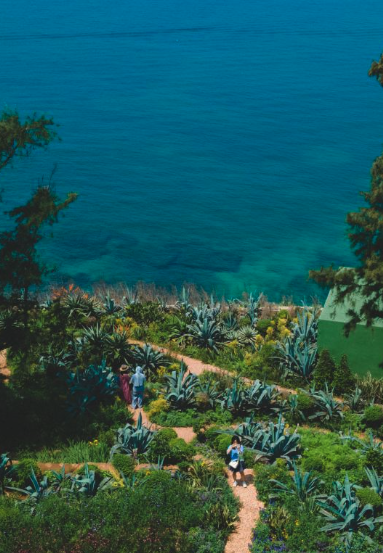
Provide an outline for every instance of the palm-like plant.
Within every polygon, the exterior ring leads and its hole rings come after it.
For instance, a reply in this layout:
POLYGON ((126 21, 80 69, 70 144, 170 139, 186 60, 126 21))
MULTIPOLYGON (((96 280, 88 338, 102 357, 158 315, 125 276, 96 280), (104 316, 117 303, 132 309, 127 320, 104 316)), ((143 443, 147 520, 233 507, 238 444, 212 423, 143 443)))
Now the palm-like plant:
POLYGON ((136 365, 141 366, 144 371, 148 373, 156 374, 158 370, 161 366, 165 366, 169 364, 169 362, 162 353, 153 349, 151 345, 145 344, 143 347, 137 346, 134 347, 131 353, 131 355, 136 365))
POLYGON ((171 375, 165 375, 166 389, 165 399, 174 408, 180 410, 187 409, 193 407, 195 403, 196 388, 198 384, 198 380, 197 376, 191 373, 184 377, 187 369, 186 365, 182 361, 179 373, 173 371, 171 375))
POLYGON ((186 336, 190 338, 192 343, 193 344, 201 348, 217 353, 224 343, 224 335, 219 325, 212 319, 206 317, 203 319, 198 318, 193 323, 187 326, 187 331, 186 336))
POLYGON ((67 381, 70 396, 69 411, 73 414, 81 414, 88 410, 91 405, 104 399, 114 396, 118 388, 118 382, 117 378, 106 364, 105 360, 99 365, 91 365, 84 371, 79 371, 73 372, 68 375, 67 381))
POLYGON ((383 522, 383 517, 374 518, 374 508, 369 504, 363 506, 357 497, 355 492, 358 487, 350 483, 348 476, 346 475, 344 484, 337 482, 333 483, 334 493, 327 497, 325 501, 318 501, 318 504, 321 508, 321 513, 324 517, 327 524, 321 529, 328 533, 339 532, 343 541, 350 543, 353 535, 362 529, 366 529, 372 532, 377 524, 383 522))
POLYGON ((295 429, 291 436, 285 429, 285 424, 280 415, 277 423, 270 422, 266 428, 262 427, 259 431, 259 443, 256 448, 254 448, 257 453, 257 459, 264 459, 271 464, 275 462, 278 458, 282 458, 290 462, 290 461, 298 456, 298 448, 300 441, 300 436, 295 429))
POLYGON ((117 438, 116 444, 111 448, 110 455, 111 459, 116 452, 120 452, 133 455, 146 453, 153 438, 154 438, 155 432, 151 430, 151 425, 149 428, 142 424, 142 416, 140 412, 136 426, 134 426, 129 423, 123 428, 118 429, 116 438, 117 438))
POLYGON ((319 489, 323 482, 317 477, 313 477, 310 472, 301 472, 297 467, 295 463, 293 463, 293 467, 294 473, 290 485, 288 485, 273 479, 269 480, 275 485, 271 497, 275 497, 281 494, 287 494, 294 495, 300 502, 305 503, 325 498, 326 496, 319 493, 319 489))
POLYGON ((97 304, 94 299, 88 297, 86 294, 79 293, 77 294, 71 294, 66 297, 63 304, 70 318, 76 321, 80 320, 85 317, 95 317, 99 314, 99 309, 97 304))
MULTIPOLYGON (((314 420, 319 420, 322 422, 329 422, 335 419, 343 418, 343 404, 335 399, 332 391, 329 391, 328 387, 326 382, 325 386, 325 390, 320 390, 316 391, 315 388, 312 388, 309 393, 310 397, 313 399, 315 406, 317 410, 314 414, 309 417, 309 419, 314 420)), ((302 391, 304 394, 305 392, 303 389, 302 391)))

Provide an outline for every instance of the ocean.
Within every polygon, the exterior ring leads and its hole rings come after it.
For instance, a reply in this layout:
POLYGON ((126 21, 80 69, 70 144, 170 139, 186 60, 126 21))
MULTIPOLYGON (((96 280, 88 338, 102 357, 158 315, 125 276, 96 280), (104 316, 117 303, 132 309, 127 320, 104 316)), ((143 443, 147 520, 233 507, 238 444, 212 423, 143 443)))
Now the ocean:
POLYGON ((383 48, 383 2, 367 0, 192 0, 88 1, 2 0, 0 23, 0 109, 16 109, 23 115, 35 112, 55 117, 61 141, 16 162, 0 173, 0 188, 4 188, 2 212, 24 201, 39 182, 46 182, 56 163, 55 183, 58 193, 79 192, 79 197, 44 241, 40 255, 58 268, 55 277, 58 282, 73 281, 85 287, 102 280, 108 283, 145 281, 164 286, 192 283, 226 297, 238 296, 243 290, 261 292, 277 302, 285 295, 299 301, 321 293, 316 285, 307 280, 309 269, 333 263, 337 266, 355 264, 347 241, 346 213, 364 204, 358 192, 369 187, 371 163, 383 150, 383 89, 366 75, 372 60, 378 58, 383 48))

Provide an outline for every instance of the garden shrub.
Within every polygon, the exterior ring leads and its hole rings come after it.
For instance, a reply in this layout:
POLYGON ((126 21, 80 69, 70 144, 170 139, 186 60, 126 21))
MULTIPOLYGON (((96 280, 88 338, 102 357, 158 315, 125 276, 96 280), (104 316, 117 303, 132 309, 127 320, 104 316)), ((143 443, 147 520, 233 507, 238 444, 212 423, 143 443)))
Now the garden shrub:
POLYGON ((313 410, 314 406, 314 402, 312 398, 307 394, 303 393, 299 393, 297 396, 298 405, 298 409, 304 413, 306 415, 310 413, 313 410))
POLYGON ((260 500, 267 502, 269 498, 269 495, 272 491, 274 485, 270 481, 271 478, 286 484, 290 484, 291 478, 286 463, 282 463, 278 461, 273 465, 266 465, 258 464, 254 467, 255 473, 254 480, 254 484, 257 490, 258 496, 260 500))
POLYGON ((193 457, 195 453, 195 449, 192 445, 187 443, 181 438, 177 438, 170 440, 169 445, 170 446, 169 461, 171 463, 177 463, 181 461, 190 461, 193 457))
POLYGON ((370 504, 376 511, 381 510, 382 504, 383 506, 383 501, 379 494, 370 488, 362 488, 357 490, 356 494, 358 498, 363 506, 370 504))
POLYGON ((377 405, 373 405, 366 408, 363 415, 363 421, 368 427, 373 428, 377 428, 381 426, 383 422, 383 409, 377 405))
POLYGON ((113 466, 117 471, 122 473, 124 476, 129 477, 134 473, 135 467, 135 461, 133 457, 129 455, 119 454, 121 453, 116 453, 113 457, 112 462, 113 466))
POLYGON ((222 434, 216 437, 214 441, 214 446, 216 450, 222 459, 227 460, 227 450, 231 443, 231 441, 232 437, 228 435, 222 434))
POLYGON ((339 363, 336 367, 332 384, 334 388, 335 393, 343 396, 344 395, 351 392, 355 389, 356 380, 355 376, 351 371, 349 366, 348 361, 347 355, 342 355, 341 359, 339 363))
POLYGON ((375 449, 371 449, 366 453, 365 460, 365 465, 368 467, 374 468, 378 473, 379 474, 383 473, 383 453, 380 451, 375 449))
POLYGON ((38 480, 42 477, 42 473, 38 466, 37 462, 33 459, 29 458, 23 458, 16 466, 16 471, 12 474, 12 478, 14 482, 15 487, 24 488, 31 485, 31 479, 30 481, 31 471, 33 470, 38 480))
POLYGON ((198 417, 198 412, 192 409, 189 409, 185 411, 175 411, 163 412, 150 418, 155 423, 161 426, 168 427, 192 427, 198 417))
POLYGON ((162 429, 157 432, 154 437, 150 444, 147 456, 151 462, 157 462, 159 457, 164 457, 166 462, 168 462, 172 455, 172 452, 170 444, 171 441, 177 438, 177 434, 174 430, 170 428, 165 428, 167 429, 162 429))
POLYGON ((314 381, 316 389, 324 389, 326 382, 329 388, 331 390, 333 382, 336 369, 336 365, 334 360, 330 354, 328 350, 325 349, 320 352, 315 370, 314 371, 314 381))
POLYGON ((190 532, 189 530, 188 539, 193 553, 224 553, 225 547, 225 541, 224 537, 217 532, 214 528, 202 529, 204 528, 193 528, 190 532))
POLYGON ((165 412, 169 411, 170 407, 169 403, 163 398, 158 398, 150 403, 148 415, 150 419, 155 416, 165 412))

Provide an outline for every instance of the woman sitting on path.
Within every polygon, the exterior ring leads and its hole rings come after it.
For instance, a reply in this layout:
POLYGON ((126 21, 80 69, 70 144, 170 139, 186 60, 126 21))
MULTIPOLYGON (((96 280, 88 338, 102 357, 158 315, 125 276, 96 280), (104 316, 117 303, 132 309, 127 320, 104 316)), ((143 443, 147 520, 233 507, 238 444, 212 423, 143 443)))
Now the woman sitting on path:
POLYGON ((120 374, 119 378, 120 388, 124 399, 127 404, 130 404, 132 401, 132 397, 130 385, 130 376, 128 370, 128 366, 123 364, 120 368, 120 374))
POLYGON ((237 472, 240 472, 242 484, 244 488, 247 488, 247 484, 245 478, 244 472, 245 466, 243 458, 244 449, 242 445, 239 437, 233 436, 231 443, 227 450, 227 455, 230 455, 230 461, 228 467, 233 475, 233 485, 237 487, 238 483, 236 476, 237 472))

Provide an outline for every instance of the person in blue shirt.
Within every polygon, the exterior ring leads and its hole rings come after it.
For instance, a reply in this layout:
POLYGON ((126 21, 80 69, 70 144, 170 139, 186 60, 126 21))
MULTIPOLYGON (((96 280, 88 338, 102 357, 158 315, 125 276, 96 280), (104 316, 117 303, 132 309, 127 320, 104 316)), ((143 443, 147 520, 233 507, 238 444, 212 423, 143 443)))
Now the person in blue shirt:
POLYGON ((133 388, 133 398, 132 405, 133 409, 140 408, 142 408, 145 381, 146 379, 140 366, 137 366, 135 374, 131 377, 130 382, 133 388))
POLYGON ((240 474, 243 487, 247 489, 247 485, 244 474, 245 466, 243 457, 244 449, 238 436, 233 436, 231 443, 227 450, 227 455, 230 456, 230 461, 228 467, 233 475, 233 484, 235 488, 238 484, 236 477, 237 472, 241 473, 240 474))

